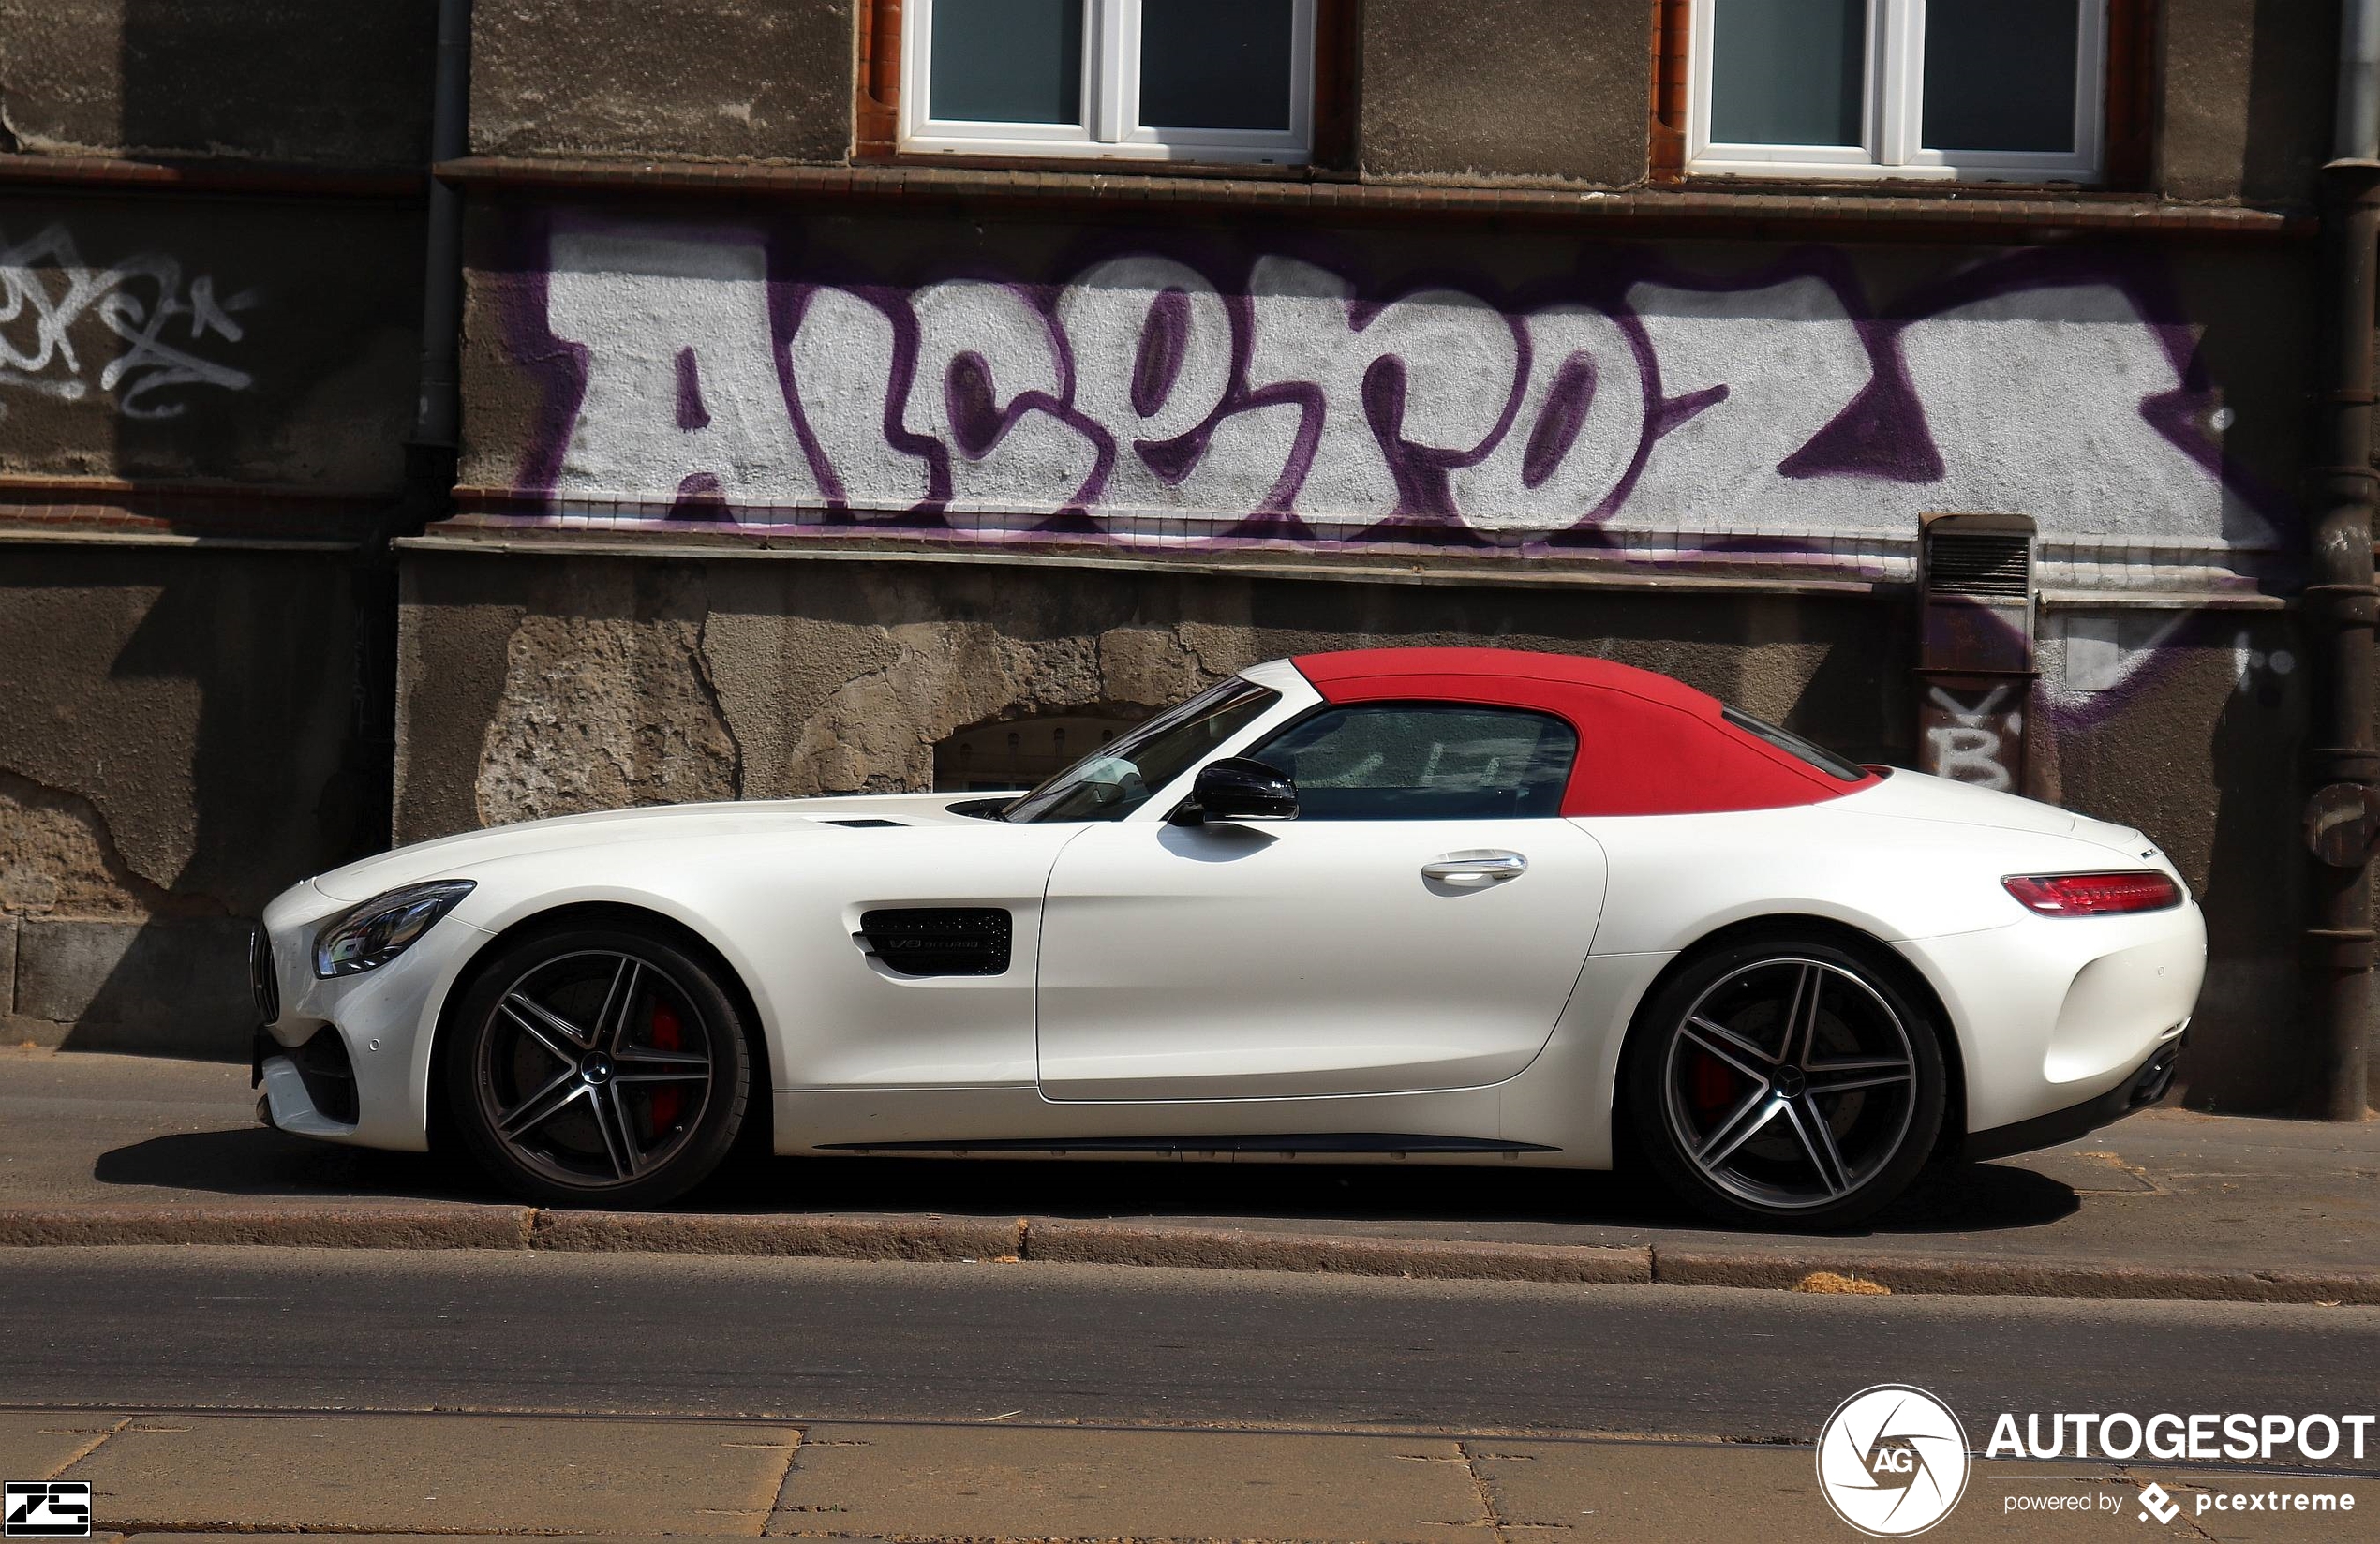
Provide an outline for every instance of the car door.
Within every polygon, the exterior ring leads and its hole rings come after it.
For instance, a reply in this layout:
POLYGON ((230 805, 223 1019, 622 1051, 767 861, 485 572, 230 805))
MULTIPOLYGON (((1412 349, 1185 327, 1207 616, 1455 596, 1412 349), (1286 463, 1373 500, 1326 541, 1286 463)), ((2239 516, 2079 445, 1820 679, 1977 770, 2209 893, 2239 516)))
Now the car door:
POLYGON ((1605 862, 1594 839, 1557 813, 1577 743, 1571 725, 1550 714, 1466 703, 1369 703, 1320 709, 1247 752, 1296 779, 1300 812, 1286 822, 1172 824, 1162 809, 1086 830, 1058 855, 1045 906, 1038 1034, 1041 1089, 1052 1100, 1153 1100, 1368 1094, 1478 1086, 1516 1075, 1545 1044, 1582 967, 1602 906, 1605 862))

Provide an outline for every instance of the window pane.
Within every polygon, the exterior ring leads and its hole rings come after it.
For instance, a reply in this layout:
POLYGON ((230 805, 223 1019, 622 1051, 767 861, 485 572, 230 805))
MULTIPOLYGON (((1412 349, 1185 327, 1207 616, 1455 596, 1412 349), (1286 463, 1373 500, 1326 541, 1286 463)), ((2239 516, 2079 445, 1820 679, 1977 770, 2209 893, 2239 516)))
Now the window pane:
POLYGON ((1011 123, 1080 124, 1084 0, 932 0, 930 115, 935 119, 1011 123))
POLYGON ((1291 126, 1292 0, 1142 0, 1140 122, 1144 126, 1223 128, 1287 131, 1291 126))
POLYGON ((1300 820, 1489 819, 1557 816, 1578 741, 1568 723, 1548 715, 1514 710, 1461 706, 1380 705, 1337 709, 1293 726, 1251 754, 1289 775, 1298 786, 1300 820))
POLYGON ((1926 25, 1922 141, 1925 148, 1943 150, 2070 152, 2074 151, 2080 0, 1928 0, 1926 25))
POLYGON ((1868 775, 1865 769, 1849 759, 1786 730, 1731 707, 1722 709, 1723 716, 1728 721, 1839 779, 1855 782, 1864 780, 1868 775))
POLYGON ((1862 143, 1867 0, 1715 0, 1710 137, 1718 143, 1829 146, 1856 146, 1862 143))
POLYGON ((1235 676, 1134 728, 1004 808, 1003 818, 1014 823, 1120 821, 1279 702, 1278 692, 1235 676))

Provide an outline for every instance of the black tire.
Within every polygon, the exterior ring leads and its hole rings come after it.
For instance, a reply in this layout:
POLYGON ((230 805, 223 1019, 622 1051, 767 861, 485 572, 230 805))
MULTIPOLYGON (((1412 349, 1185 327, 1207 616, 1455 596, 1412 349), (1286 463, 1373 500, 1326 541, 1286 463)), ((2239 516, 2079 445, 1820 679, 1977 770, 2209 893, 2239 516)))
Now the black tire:
POLYGON ((1855 1225, 1900 1196, 1927 1165, 1947 1112, 1941 1025, 1892 965, 1867 951, 1812 935, 1781 932, 1740 939, 1691 960, 1649 999, 1633 1022, 1623 1076, 1628 1122, 1647 1164, 1682 1200, 1707 1217, 1733 1226, 1821 1230, 1855 1225))
POLYGON ((709 1175, 729 1152, 745 1120, 752 1079, 750 1043, 742 1016, 709 965, 661 930, 614 924, 558 928, 523 939, 479 967, 449 1022, 454 1040, 443 1057, 445 1093, 454 1133, 481 1167, 506 1191, 534 1205, 636 1210, 666 1204, 709 1175))

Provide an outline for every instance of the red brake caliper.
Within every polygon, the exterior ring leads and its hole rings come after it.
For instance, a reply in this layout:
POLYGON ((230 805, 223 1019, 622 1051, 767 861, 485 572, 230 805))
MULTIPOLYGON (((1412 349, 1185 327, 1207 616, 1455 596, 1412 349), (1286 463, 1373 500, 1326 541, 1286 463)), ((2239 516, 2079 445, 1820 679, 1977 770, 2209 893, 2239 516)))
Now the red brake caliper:
POLYGON ((1707 1121, 1719 1115, 1730 1107, 1735 1096, 1736 1078, 1733 1070, 1718 1058, 1706 1052, 1697 1051, 1691 1072, 1690 1094, 1697 1114, 1707 1121))
MULTIPOLYGON (((657 1139, 675 1123, 682 1106, 682 1092, 674 1085, 656 1085, 648 1102, 652 1134, 657 1139)), ((679 1017, 669 1005, 657 1000, 653 1004, 649 1027, 651 1043, 656 1049, 676 1050, 682 1048, 682 1026, 679 1017)))

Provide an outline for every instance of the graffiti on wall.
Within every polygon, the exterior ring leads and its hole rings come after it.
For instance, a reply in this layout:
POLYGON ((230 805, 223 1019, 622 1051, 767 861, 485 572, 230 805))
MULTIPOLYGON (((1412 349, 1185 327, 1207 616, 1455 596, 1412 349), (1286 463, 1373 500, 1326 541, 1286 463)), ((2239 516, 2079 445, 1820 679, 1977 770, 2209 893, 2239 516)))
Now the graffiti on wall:
POLYGON ((163 253, 141 253, 104 267, 85 263, 65 226, 53 224, 16 245, 0 230, 0 391, 31 392, 67 402, 103 395, 127 419, 166 419, 186 411, 190 387, 241 393, 253 383, 251 375, 220 361, 221 348, 245 336, 238 316, 259 304, 253 290, 218 296, 212 275, 185 275, 180 261, 163 253), (104 338, 100 351, 87 346, 104 338), (98 334, 82 325, 96 321, 98 334))
POLYGON ((1591 540, 1598 531, 1666 528, 1782 538, 1823 530, 1908 533, 1926 511, 2022 509, 2049 535, 2178 539, 2217 550, 2269 543, 2272 529, 2221 453, 2228 413, 2197 358, 2195 334, 2152 279, 2091 254, 2030 251, 1989 260, 1880 307, 1841 253, 1808 248, 1757 273, 1718 276, 1666 268, 1643 254, 1589 254, 1573 272, 1516 291, 1478 280, 1373 284, 1360 260, 1272 251, 1229 258, 1120 248, 1035 279, 970 269, 889 282, 854 260, 801 255, 762 231, 565 222, 543 233, 537 261, 501 277, 514 359, 546 379, 547 428, 517 473, 518 491, 558 502, 633 504, 653 514, 774 524, 795 512, 876 512, 983 526, 1007 519, 1073 529, 1368 538, 1432 529, 1464 541, 1591 540))
POLYGON ((1953 685, 1928 682, 1919 704, 1921 767, 1945 778, 2001 791, 2014 791, 2021 773, 2026 695, 2015 683, 2003 682, 1963 690, 1953 685))

